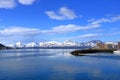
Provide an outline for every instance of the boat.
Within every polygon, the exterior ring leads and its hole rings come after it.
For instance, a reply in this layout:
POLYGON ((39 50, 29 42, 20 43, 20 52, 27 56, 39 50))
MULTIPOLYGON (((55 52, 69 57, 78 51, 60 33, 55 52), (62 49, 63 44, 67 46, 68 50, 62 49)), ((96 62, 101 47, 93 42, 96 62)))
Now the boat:
POLYGON ((119 55, 120 55, 120 49, 112 52, 114 52, 114 54, 119 55))

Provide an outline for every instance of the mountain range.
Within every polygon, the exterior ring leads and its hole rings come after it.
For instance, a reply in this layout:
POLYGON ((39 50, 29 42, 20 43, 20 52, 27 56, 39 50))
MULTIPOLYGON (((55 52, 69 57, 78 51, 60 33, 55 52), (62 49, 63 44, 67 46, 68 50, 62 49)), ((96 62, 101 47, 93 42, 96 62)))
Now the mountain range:
POLYGON ((6 45, 9 47, 16 48, 88 48, 93 47, 97 44, 95 43, 104 43, 102 41, 98 40, 94 40, 87 42, 82 43, 76 42, 70 40, 66 40, 68 41, 62 42, 51 41, 45 42, 38 42, 40 43, 33 42, 25 44, 20 42, 16 42, 15 44, 6 45))

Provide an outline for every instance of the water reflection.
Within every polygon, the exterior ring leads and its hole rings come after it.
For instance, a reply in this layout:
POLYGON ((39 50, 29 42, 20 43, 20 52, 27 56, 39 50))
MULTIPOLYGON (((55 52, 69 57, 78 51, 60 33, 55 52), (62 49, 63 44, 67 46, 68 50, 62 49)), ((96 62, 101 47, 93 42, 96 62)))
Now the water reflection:
POLYGON ((118 59, 112 59, 120 56, 116 56, 112 54, 105 55, 104 53, 103 53, 96 55, 97 54, 84 56, 77 57, 70 55, 70 52, 73 50, 54 49, 56 50, 48 49, 39 49, 33 50, 35 49, 29 50, 31 49, 24 50, 10 50, 2 51, 0 52, 0 80, 118 80, 120 79, 119 75, 120 71, 120 60, 118 59), (5 59, 1 59, 3 56, 4 58, 5 59), (15 57, 16 58, 11 58, 11 57, 15 57), (5 58, 8 57, 10 58, 5 58))
POLYGON ((28 57, 41 56, 54 56, 52 57, 57 56, 71 56, 70 51, 71 53, 72 49, 71 50, 65 49, 66 50, 62 49, 16 49, 14 50, 4 50, 0 51, 0 58, 15 58, 20 57, 18 58, 23 57, 28 57))
POLYGON ((99 53, 95 54, 89 54, 85 56, 90 57, 102 59, 109 59, 120 60, 120 56, 118 55, 116 55, 112 53, 99 53))

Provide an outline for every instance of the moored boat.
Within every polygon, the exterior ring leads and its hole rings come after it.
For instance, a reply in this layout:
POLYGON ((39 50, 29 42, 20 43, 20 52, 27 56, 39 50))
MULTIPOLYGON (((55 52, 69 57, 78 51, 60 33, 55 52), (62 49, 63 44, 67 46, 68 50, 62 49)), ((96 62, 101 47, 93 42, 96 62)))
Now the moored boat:
POLYGON ((114 54, 119 55, 120 55, 120 49, 112 52, 114 52, 114 54))

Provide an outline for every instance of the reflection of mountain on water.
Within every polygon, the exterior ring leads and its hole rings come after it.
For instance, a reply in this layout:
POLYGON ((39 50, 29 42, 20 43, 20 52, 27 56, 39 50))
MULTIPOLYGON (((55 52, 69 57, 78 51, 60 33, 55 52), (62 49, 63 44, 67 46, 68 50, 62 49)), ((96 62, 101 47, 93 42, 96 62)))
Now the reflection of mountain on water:
POLYGON ((0 58, 17 58, 30 57, 44 56, 48 57, 51 56, 70 56, 70 54, 71 56, 70 51, 72 51, 72 48, 71 50, 65 49, 16 49, 14 50, 4 50, 0 51, 0 58))
POLYGON ((3 57, 0 56, 1 59, 10 58, 18 58, 31 57, 44 56, 52 56, 52 54, 46 54, 48 55, 44 54, 35 54, 23 55, 17 53, 17 54, 13 56, 14 55, 10 56, 11 55, 1 56, 3 57))
MULTIPOLYGON (((73 56, 69 53, 72 51, 74 51, 74 49, 16 49, 12 50, 4 50, 0 51, 0 57, 1 59, 6 58, 17 58, 32 57, 41 57, 39 56, 44 57, 55 57, 62 56, 63 58, 63 56, 67 57, 68 56, 73 56)), ((110 53, 97 53, 95 54, 85 54, 85 57, 88 57, 100 59, 111 59, 120 60, 120 56, 110 53)))

